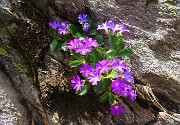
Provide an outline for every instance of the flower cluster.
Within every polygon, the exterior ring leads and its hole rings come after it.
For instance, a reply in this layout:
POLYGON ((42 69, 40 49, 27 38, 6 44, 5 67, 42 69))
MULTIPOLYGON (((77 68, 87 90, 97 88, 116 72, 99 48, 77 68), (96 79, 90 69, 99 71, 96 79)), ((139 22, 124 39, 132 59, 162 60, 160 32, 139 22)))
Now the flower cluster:
MULTIPOLYGON (((102 60, 97 63, 95 67, 86 63, 80 68, 80 73, 82 73, 82 77, 83 76, 94 86, 98 85, 98 82, 102 80, 104 78, 111 78, 112 82, 111 84, 112 90, 110 91, 116 95, 118 95, 124 97, 129 96, 131 101, 133 101, 135 100, 137 95, 131 86, 132 83, 134 83, 132 72, 128 69, 126 65, 122 60, 114 58, 113 60, 102 60), (113 73, 114 72, 118 72, 119 74, 115 80, 112 78, 111 73, 113 73)), ((116 104, 114 105, 112 105, 110 109, 112 115, 116 115, 121 116, 124 111, 125 111, 125 107, 124 106, 120 106, 116 104)), ((76 91, 81 90, 81 87, 83 87, 83 84, 81 84, 81 81, 77 76, 73 78, 72 83, 73 83, 72 86, 76 91), (76 81, 77 80, 76 84, 74 81, 76 81), (76 79, 78 78, 78 80, 76 79)))
POLYGON ((120 77, 119 78, 115 78, 117 79, 113 81, 111 85, 112 87, 112 91, 114 94, 118 94, 122 96, 122 97, 129 96, 132 101, 134 101, 136 97, 136 94, 133 89, 129 84, 127 84, 125 80, 120 77))
POLYGON ((75 50, 76 53, 80 53, 80 55, 84 55, 83 56, 87 54, 87 53, 92 51, 93 47, 95 47, 95 48, 99 46, 99 45, 96 40, 91 39, 93 38, 88 38, 89 37, 82 39, 83 40, 77 39, 70 40, 69 44, 68 42, 66 48, 71 50, 75 50))
POLYGON ((95 68, 91 65, 88 65, 87 63, 82 65, 84 66, 80 68, 80 73, 82 73, 82 75, 88 79, 88 81, 92 83, 92 85, 97 85, 97 82, 101 80, 101 75, 100 70, 96 69, 93 69, 95 68))
MULTIPOLYGON (((109 72, 119 71, 119 74, 116 79, 117 80, 113 80, 112 76, 111 75, 107 75, 112 79, 112 85, 111 83, 112 91, 114 94, 118 94, 122 96, 122 97, 129 96, 132 101, 134 101, 136 97, 136 95, 133 89, 128 83, 132 84, 134 82, 132 74, 128 68, 127 68, 125 63, 119 59, 113 59, 112 61, 110 60, 103 60, 98 62, 100 63, 96 64, 96 68, 93 67, 93 66, 86 63, 87 64, 83 64, 83 67, 80 68, 80 74, 81 72, 83 76, 88 79, 89 82, 93 84, 91 85, 97 85, 99 80, 100 82, 102 77, 102 76, 106 77, 105 75, 109 74, 109 72), (118 77, 119 76, 121 77, 118 77)), ((79 85, 79 83, 76 84, 79 85)), ((82 85, 81 87, 83 87, 82 85)))
POLYGON ((78 17, 79 21, 78 21, 81 25, 82 23, 83 29, 86 33, 90 28, 90 24, 88 23, 87 22, 88 18, 89 20, 89 16, 86 14, 80 14, 78 17))
POLYGON ((131 50, 126 48, 125 44, 124 39, 121 38, 122 32, 130 32, 124 25, 120 23, 116 23, 116 24, 112 21, 107 21, 96 28, 94 28, 97 24, 88 18, 90 17, 86 14, 81 14, 78 16, 79 22, 82 26, 81 27, 71 24, 65 22, 61 23, 62 22, 56 20, 48 24, 53 29, 57 31, 55 34, 53 30, 51 34, 54 40, 50 46, 52 50, 71 50, 70 53, 75 59, 69 63, 73 67, 81 66, 80 67, 79 71, 81 74, 74 77, 71 81, 71 85, 74 90, 76 90, 76 94, 83 95, 87 93, 91 86, 93 87, 96 94, 101 94, 100 101, 104 102, 109 100, 111 114, 114 115, 121 116, 125 111, 125 107, 120 105, 119 97, 128 97, 133 102, 136 98, 136 94, 132 86, 134 82, 132 73, 128 67, 122 60, 118 58, 129 58, 134 54, 131 50), (103 44, 104 38, 103 40, 103 35, 99 34, 96 30, 101 30, 101 29, 105 30, 107 36, 110 42, 110 48, 106 51, 103 44))
POLYGON ((54 22, 50 22, 49 25, 51 28, 56 30, 57 29, 59 34, 61 35, 65 35, 68 31, 69 24, 65 22, 63 23, 62 23, 59 21, 52 21, 54 22))
POLYGON ((119 23, 120 24, 114 24, 114 22, 110 21, 104 23, 100 25, 99 24, 97 30, 102 29, 104 29, 106 32, 107 33, 111 32, 109 33, 114 34, 116 31, 120 33, 125 32, 125 31, 130 32, 128 29, 126 29, 124 25, 119 23))

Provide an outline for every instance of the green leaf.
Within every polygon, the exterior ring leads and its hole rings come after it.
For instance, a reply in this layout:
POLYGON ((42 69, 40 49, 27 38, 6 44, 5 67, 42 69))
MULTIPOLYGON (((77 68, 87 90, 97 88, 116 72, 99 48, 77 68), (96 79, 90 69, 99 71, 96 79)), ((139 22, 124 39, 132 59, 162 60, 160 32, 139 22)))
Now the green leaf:
POLYGON ((99 48, 98 46, 97 50, 100 54, 102 58, 103 56, 103 59, 107 59, 107 55, 108 56, 105 49, 100 47, 99 48))
POLYGON ((133 55, 133 53, 131 49, 124 49, 124 50, 118 53, 118 56, 125 58, 131 58, 133 55))
POLYGON ((104 78, 101 82, 103 88, 107 90, 109 90, 110 87, 112 82, 111 79, 107 78, 104 78))
POLYGON ((90 35, 96 35, 97 33, 98 32, 94 29, 88 31, 88 35, 92 36, 90 35))
POLYGON ((106 102, 108 99, 108 95, 109 97, 108 92, 105 92, 100 98, 100 102, 106 102))
POLYGON ((77 27, 75 25, 71 24, 68 29, 73 35, 76 35, 77 31, 77 27))
POLYGON ((118 41, 116 41, 117 48, 120 50, 123 50, 126 44, 125 43, 123 39, 118 39, 118 41))
POLYGON ((92 54, 91 53, 87 53, 87 55, 85 56, 83 56, 83 59, 86 61, 84 62, 91 63, 92 63, 93 59, 92 58, 92 54))
POLYGON ((77 53, 73 50, 69 52, 71 53, 71 54, 75 59, 79 60, 83 60, 83 56, 82 56, 78 53, 77 53))
POLYGON ((76 95, 77 94, 81 96, 86 94, 90 88, 91 87, 91 83, 87 82, 86 81, 81 91, 76 91, 76 95))
POLYGON ((113 95, 110 91, 109 93, 109 103, 111 106, 114 102, 115 101, 114 94, 113 95))
POLYGON ((65 51, 66 51, 67 42, 66 41, 64 42, 63 43, 61 47, 62 50, 65 51))
POLYGON ((96 94, 101 94, 104 90, 101 83, 98 83, 95 87, 94 85, 94 90, 96 94))
POLYGON ((111 49, 116 50, 122 51, 124 48, 126 44, 125 43, 123 39, 121 38, 116 37, 118 36, 111 36, 110 39, 110 45, 111 49))
POLYGON ((67 43, 66 41, 62 42, 64 41, 59 41, 58 44, 55 49, 57 50, 61 50, 66 51, 66 47, 67 43))
POLYGON ((93 61, 92 59, 94 65, 98 63, 98 61, 102 59, 101 55, 100 54, 97 50, 98 49, 94 49, 92 52, 92 57, 93 61))
POLYGON ((54 51, 55 51, 58 44, 58 41, 54 39, 50 45, 50 49, 54 51))
POLYGON ((107 57, 108 59, 112 59, 116 57, 116 52, 113 50, 109 50, 107 53, 107 57))
POLYGON ((83 64, 83 61, 81 60, 75 60, 70 62, 71 67, 77 67, 79 65, 83 64))
POLYGON ((99 44, 102 44, 103 42, 103 36, 99 34, 97 34, 95 38, 99 44))
POLYGON ((56 30, 55 30, 51 28, 50 29, 50 35, 54 37, 52 38, 56 38, 58 34, 57 34, 56 30))
POLYGON ((76 33, 75 37, 78 38, 84 38, 84 36, 80 33, 76 33))
POLYGON ((110 48, 114 50, 117 48, 116 42, 119 40, 117 36, 111 35, 110 38, 110 48))

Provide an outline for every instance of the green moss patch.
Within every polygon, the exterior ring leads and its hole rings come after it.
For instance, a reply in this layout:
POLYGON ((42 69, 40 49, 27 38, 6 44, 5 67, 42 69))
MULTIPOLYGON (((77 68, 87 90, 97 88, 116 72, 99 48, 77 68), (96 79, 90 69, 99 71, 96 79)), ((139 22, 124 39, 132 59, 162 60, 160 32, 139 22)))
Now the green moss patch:
POLYGON ((7 56, 9 56, 8 52, 4 49, 0 47, 0 55, 7 56))
POLYGON ((16 67, 20 73, 28 73, 27 69, 21 64, 20 63, 12 62, 15 68, 16 67))

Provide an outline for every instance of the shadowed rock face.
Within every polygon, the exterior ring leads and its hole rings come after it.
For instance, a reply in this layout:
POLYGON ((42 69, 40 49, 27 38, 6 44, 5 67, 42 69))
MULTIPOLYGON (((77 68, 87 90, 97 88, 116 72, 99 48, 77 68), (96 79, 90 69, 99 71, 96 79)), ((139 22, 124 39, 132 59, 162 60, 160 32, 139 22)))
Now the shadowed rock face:
POLYGON ((11 84, 11 82, 7 76, 0 71, 0 124, 3 125, 7 124, 16 125, 24 125, 28 124, 27 113, 27 111, 23 105, 19 102, 18 94, 14 89, 11 84))
POLYGON ((29 66, 27 62, 20 53, 16 50, 9 46, 10 42, 7 38, 8 36, 3 33, 3 36, 0 36, 0 88, 1 92, 0 105, 1 103, 0 109, 2 114, 0 116, 0 124, 4 125, 8 124, 17 125, 22 125, 31 124, 33 123, 41 125, 48 124, 47 122, 46 115, 41 104, 38 96, 39 94, 37 90, 33 84, 34 84, 34 82, 32 78, 33 77, 31 69, 27 66, 29 66))
MULTIPOLYGON (((0 124, 11 123, 16 125, 33 124, 41 125, 46 124, 75 124, 79 125, 90 124, 105 124, 109 125, 122 124, 135 124, 139 125, 144 124, 152 125, 163 124, 179 124, 178 118, 180 113, 180 56, 180 43, 179 45, 180 32, 178 15, 173 15, 174 11, 173 6, 169 4, 165 4, 165 1, 157 0, 79 0, 28 0, 0 0, 0 23, 3 24, 7 23, 6 27, 9 31, 0 35, 0 88, 3 88, 0 92, 0 104, 4 105, 0 107, 0 113, 4 114, 0 116, 0 124), (128 45, 127 46, 133 49, 135 56, 128 62, 134 74, 137 85, 135 85, 138 96, 137 101, 132 103, 126 99, 122 100, 122 104, 126 106, 126 113, 120 118, 109 116, 108 106, 98 102, 98 97, 92 92, 85 96, 81 97, 76 96, 73 91, 69 88, 69 81, 76 72, 67 66, 69 57, 59 52, 49 52, 44 55, 43 50, 50 42, 48 35, 48 21, 59 18, 77 23, 77 16, 81 13, 87 13, 98 22, 103 22, 109 20, 125 23, 132 33, 124 35, 128 45), (49 120, 47 123, 46 115, 38 96, 38 90, 41 90, 42 94, 41 98, 46 106, 48 105, 47 113, 49 120), (37 66, 38 70, 39 82, 35 81, 37 78, 36 74, 37 66), (42 54, 45 59, 40 61, 42 54), (41 66, 38 67, 37 62, 40 62, 41 66), (9 121, 3 116, 7 116, 10 120, 9 121), (7 104, 11 103, 11 109, 7 104), (7 94, 9 90, 12 94, 7 94), (5 83, 8 87, 4 86, 5 83), (167 113, 164 112, 166 109, 167 113)), ((175 4, 179 5, 179 1, 177 0, 175 4)))
MULTIPOLYGON (((38 44, 37 40, 43 42, 48 40, 44 38, 43 33, 39 29, 43 29, 43 25, 38 25, 38 20, 35 16, 40 17, 39 20, 44 19, 35 9, 31 15, 32 20, 29 17, 29 11, 25 8, 23 6, 25 3, 21 3, 21 4, 16 1, 8 1, 4 0, 0 2, 0 8, 1 8, 0 12, 5 17, 0 19, 1 28, 0 29, 0 85, 2 89, 1 93, 0 104, 2 104, 0 107, 1 112, 0 119, 0 124, 4 125, 8 124, 17 125, 26 125, 31 124, 40 125, 44 125, 48 124, 46 116, 41 103, 39 99, 39 94, 37 85, 34 80, 35 72, 32 68, 33 64, 36 60, 40 50, 44 44, 38 44), (41 47, 37 46, 42 45, 41 47)), ((29 9, 33 10, 32 4, 26 4, 29 9)), ((42 30, 45 31, 47 32, 47 30, 42 30)))

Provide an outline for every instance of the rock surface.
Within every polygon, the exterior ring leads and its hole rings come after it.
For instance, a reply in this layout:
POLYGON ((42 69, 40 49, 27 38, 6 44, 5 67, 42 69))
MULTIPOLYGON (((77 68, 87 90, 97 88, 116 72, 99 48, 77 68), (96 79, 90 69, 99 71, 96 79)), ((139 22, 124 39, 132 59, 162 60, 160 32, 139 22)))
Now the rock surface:
MULTIPOLYGON (((0 107, 1 114, 0 117, 0 125, 26 125, 30 124, 34 125, 47 125, 48 123, 46 115, 39 98, 39 94, 37 85, 34 80, 35 72, 36 71, 32 69, 33 63, 36 60, 34 56, 39 54, 35 46, 39 46, 32 41, 37 42, 37 40, 43 37, 38 37, 38 27, 34 20, 27 19, 29 15, 23 16, 26 10, 21 11, 23 5, 18 3, 18 1, 12 1, 4 0, 0 2, 0 11, 3 15, 3 18, 0 19, 0 25, 1 23, 0 30, 0 79, 1 93, 0 104, 2 104, 0 107), (33 27, 37 27, 34 30, 33 27), (33 32, 36 36, 32 34, 33 32), (32 62, 30 60, 31 58, 32 62)), ((34 15, 38 13, 34 10, 34 15)), ((33 9, 29 7, 29 9, 33 9)))
POLYGON ((7 76, 0 71, 0 124, 3 125, 7 124, 8 125, 27 125, 28 123, 27 115, 27 111, 23 105, 19 102, 19 96, 15 90, 13 88, 11 84, 11 82, 7 77, 7 76))

